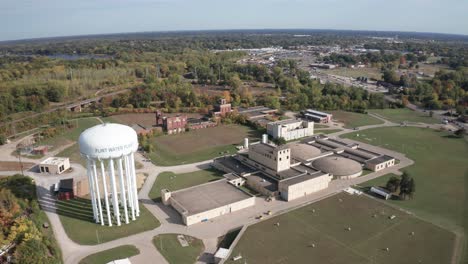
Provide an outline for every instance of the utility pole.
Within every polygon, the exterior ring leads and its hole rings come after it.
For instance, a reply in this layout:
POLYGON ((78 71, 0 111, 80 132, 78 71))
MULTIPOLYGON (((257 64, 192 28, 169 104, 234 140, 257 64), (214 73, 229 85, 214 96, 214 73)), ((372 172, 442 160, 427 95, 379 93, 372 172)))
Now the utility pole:
POLYGON ((22 176, 24 176, 23 167, 22 161, 21 158, 21 152, 19 148, 18 147, 17 145, 17 151, 20 167, 20 168, 22 176))

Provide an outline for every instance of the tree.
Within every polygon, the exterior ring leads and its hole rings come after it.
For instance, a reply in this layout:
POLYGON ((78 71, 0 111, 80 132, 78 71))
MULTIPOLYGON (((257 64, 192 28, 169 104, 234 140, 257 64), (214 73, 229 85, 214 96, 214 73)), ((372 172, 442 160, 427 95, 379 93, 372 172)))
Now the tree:
POLYGON ((46 96, 49 101, 54 102, 61 102, 66 96, 66 88, 63 83, 55 82, 49 82, 46 91, 46 96))
POLYGON ((15 254, 15 258, 18 263, 32 263, 43 264, 50 263, 50 259, 47 258, 48 252, 47 248, 40 240, 32 239, 20 244, 17 248, 15 254))
POLYGON ((397 191, 400 185, 400 179, 397 177, 393 176, 387 181, 386 188, 386 189, 393 193, 397 191))
POLYGON ((288 142, 284 139, 286 138, 280 137, 273 140, 273 141, 276 145, 280 146, 283 145, 284 145, 288 142))
POLYGON ((242 81, 236 73, 235 75, 231 76, 228 81, 229 86, 231 86, 233 90, 235 90, 239 89, 242 85, 242 81))
POLYGON ((466 132, 465 128, 461 128, 459 129, 454 132, 455 135, 459 137, 463 137, 463 136, 466 132))
POLYGON ((415 182, 413 178, 411 178, 408 184, 408 194, 411 199, 414 197, 414 194, 416 190, 416 187, 415 182))
POLYGON ((410 198, 415 189, 415 185, 414 181, 408 172, 404 171, 401 178, 400 185, 400 191, 399 195, 400 199, 405 200, 409 196, 410 198))
POLYGON ((393 70, 389 69, 386 69, 383 73, 382 77, 384 81, 393 84, 398 84, 400 83, 400 79, 393 70))

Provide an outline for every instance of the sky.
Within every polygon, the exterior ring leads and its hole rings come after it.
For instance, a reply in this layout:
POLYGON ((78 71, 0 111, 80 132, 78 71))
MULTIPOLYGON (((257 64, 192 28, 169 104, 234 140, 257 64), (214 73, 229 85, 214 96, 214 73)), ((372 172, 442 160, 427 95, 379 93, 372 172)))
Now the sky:
POLYGON ((461 34, 468 35, 468 0, 234 0, 80 0, 0 0, 0 40, 7 40, 62 36, 132 32, 190 30, 231 29, 286 29, 291 28, 314 29, 338 29, 429 32, 461 34))

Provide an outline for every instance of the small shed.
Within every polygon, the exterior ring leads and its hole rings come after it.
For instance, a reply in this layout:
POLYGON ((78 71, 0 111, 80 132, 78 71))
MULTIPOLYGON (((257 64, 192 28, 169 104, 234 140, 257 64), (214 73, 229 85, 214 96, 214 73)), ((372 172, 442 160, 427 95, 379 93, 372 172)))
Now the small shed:
POLYGON ((70 168, 70 163, 69 158, 63 157, 50 157, 38 164, 39 168, 39 171, 42 173, 57 174, 61 174, 66 171, 70 168))
POLYGON ((390 199, 392 196, 392 195, 389 191, 382 189, 384 188, 376 187, 371 187, 370 191, 373 193, 374 193, 381 196, 386 200, 390 199))
POLYGON ((57 196, 58 199, 61 200, 65 200, 74 199, 74 181, 71 177, 71 179, 66 179, 60 180, 59 185, 59 190, 57 196))
POLYGON ((38 155, 43 155, 47 154, 48 150, 48 146, 39 146, 35 148, 32 151, 33 154, 38 155))

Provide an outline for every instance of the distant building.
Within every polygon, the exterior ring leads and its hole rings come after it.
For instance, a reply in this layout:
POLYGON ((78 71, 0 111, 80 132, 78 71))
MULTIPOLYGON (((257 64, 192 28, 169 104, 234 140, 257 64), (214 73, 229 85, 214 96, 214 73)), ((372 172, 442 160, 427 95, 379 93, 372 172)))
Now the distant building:
POLYGON ((226 99, 222 98, 219 103, 218 105, 215 105, 213 113, 214 116, 223 116, 227 114, 228 113, 232 112, 232 108, 230 103, 229 102, 228 104, 226 99))
POLYGON ((207 128, 212 127, 214 127, 218 125, 218 123, 208 120, 201 119, 195 118, 189 118, 187 122, 188 122, 188 126, 190 130, 195 130, 207 128))
POLYGON ((167 132, 169 134, 174 134, 178 133, 185 132, 187 124, 187 116, 185 115, 178 115, 170 117, 166 116, 163 116, 161 112, 157 110, 156 117, 156 125, 158 126, 162 126, 163 130, 167 132))
POLYGON ((333 69, 337 67, 336 65, 332 64, 316 63, 311 63, 313 64, 308 65, 313 68, 328 69, 333 69))
POLYGON ((239 114, 245 116, 247 120, 248 120, 253 123, 255 123, 265 128, 270 121, 271 123, 271 119, 275 116, 274 115, 277 111, 277 109, 274 109, 263 106, 254 106, 256 107, 243 108, 241 107, 237 108, 238 115, 239 114))
POLYGON ((35 147, 32 151, 32 154, 37 155, 43 155, 47 154, 48 150, 48 146, 37 146, 39 147, 35 147))
POLYGON ((367 168, 373 171, 379 171, 384 169, 395 165, 395 160, 393 157, 385 155, 381 155, 383 156, 376 157, 372 159, 366 161, 365 164, 366 168, 367 168))
POLYGON ((69 158, 57 157, 49 157, 38 165, 39 166, 39 170, 41 173, 60 174, 64 172, 70 168, 70 165, 69 158))
POLYGON ((332 119, 332 114, 330 114, 323 112, 317 111, 312 109, 308 109, 302 112, 304 117, 309 120, 320 123, 327 123, 331 121, 332 119))
POLYGON ((289 120, 284 120, 273 122, 267 124, 267 133, 275 139, 279 138, 283 138, 288 141, 308 136, 312 136, 314 133, 314 122, 305 121, 301 120, 287 119, 289 120))

